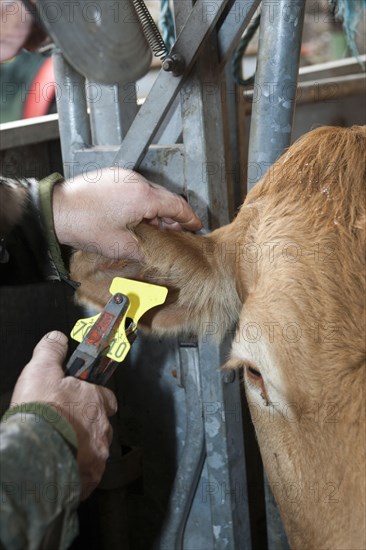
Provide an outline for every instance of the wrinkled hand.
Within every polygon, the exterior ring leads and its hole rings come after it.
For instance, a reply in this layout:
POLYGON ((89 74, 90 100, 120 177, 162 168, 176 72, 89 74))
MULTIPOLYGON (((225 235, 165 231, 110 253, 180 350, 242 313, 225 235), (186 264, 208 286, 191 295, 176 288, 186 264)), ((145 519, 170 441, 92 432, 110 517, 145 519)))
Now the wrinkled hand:
POLYGON ((98 174, 88 174, 88 177, 78 176, 72 181, 68 181, 64 184, 55 186, 53 196, 53 207, 55 231, 60 242, 78 249, 84 249, 114 259, 123 258, 140 260, 142 257, 137 245, 137 241, 131 230, 143 221, 168 229, 175 230, 187 229, 193 231, 199 230, 202 226, 200 221, 186 201, 181 197, 156 184, 150 182, 141 175, 130 170, 106 168, 98 174))
POLYGON ((66 418, 75 430, 78 441, 78 448, 77 459, 80 471, 82 498, 86 498, 99 483, 104 471, 106 461, 109 455, 109 448, 112 438, 112 428, 107 418, 117 412, 116 398, 110 390, 70 377, 65 377, 62 366, 67 350, 67 337, 60 332, 55 331, 46 335, 36 346, 31 360, 23 370, 16 384, 12 398, 12 403, 41 402, 52 404, 60 414, 66 418))

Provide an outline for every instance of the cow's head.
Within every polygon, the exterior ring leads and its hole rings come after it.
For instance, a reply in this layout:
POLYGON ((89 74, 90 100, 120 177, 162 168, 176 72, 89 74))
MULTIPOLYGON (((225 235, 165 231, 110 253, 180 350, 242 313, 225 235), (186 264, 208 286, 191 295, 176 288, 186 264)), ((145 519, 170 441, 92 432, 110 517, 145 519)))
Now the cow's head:
MULTIPOLYGON (((135 230, 146 257, 145 277, 170 287, 169 302, 153 311, 144 320, 152 331, 167 334, 187 330, 206 335, 215 333, 219 338, 232 323, 238 324, 227 368, 244 368, 245 387, 267 474, 280 509, 292 547, 304 548, 365 548, 365 447, 365 222, 366 218, 365 189, 366 130, 360 126, 349 129, 321 128, 308 134, 289 149, 248 196, 234 222, 205 237, 159 231, 144 225, 135 230)), ((84 266, 76 254, 74 264, 77 269, 76 279, 85 281, 86 294, 95 299, 99 292, 102 304, 107 300, 110 277, 123 273, 116 264, 101 271, 88 264, 88 276, 83 275, 84 266)))

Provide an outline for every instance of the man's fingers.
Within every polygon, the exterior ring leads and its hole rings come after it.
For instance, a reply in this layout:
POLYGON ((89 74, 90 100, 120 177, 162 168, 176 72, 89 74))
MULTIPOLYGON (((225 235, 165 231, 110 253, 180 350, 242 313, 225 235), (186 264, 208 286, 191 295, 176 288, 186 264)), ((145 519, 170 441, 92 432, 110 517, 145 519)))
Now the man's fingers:
POLYGON ((183 230, 182 225, 178 222, 175 221, 170 218, 155 218, 151 219, 144 219, 143 221, 149 225, 151 225, 159 229, 169 230, 174 231, 181 231, 183 230))
POLYGON ((200 220, 186 201, 182 197, 173 195, 173 196, 169 202, 167 200, 166 204, 162 203, 159 208, 157 214, 159 218, 169 218, 181 224, 184 228, 192 231, 196 231, 202 228, 202 224, 200 220))
POLYGON ((180 196, 170 192, 160 186, 154 185, 151 189, 151 197, 150 210, 151 214, 144 217, 149 218, 169 218, 175 222, 180 223, 182 227, 192 231, 196 231, 202 228, 202 224, 200 220, 196 215, 188 203, 180 196))
POLYGON ((104 405, 106 410, 106 413, 108 417, 113 416, 117 411, 118 407, 116 398, 112 391, 107 388, 103 387, 98 387, 98 389, 103 400, 104 405))
POLYGON ((65 359, 68 347, 68 339, 62 332, 56 331, 52 331, 43 337, 34 349, 32 358, 27 368, 33 368, 38 369, 40 365, 48 379, 51 375, 57 378, 64 378, 64 373, 62 369, 62 364, 65 359), (49 365, 50 369, 46 369, 49 365))
POLYGON ((169 218, 163 218, 162 220, 161 218, 160 228, 166 229, 172 231, 181 231, 182 229, 182 225, 179 223, 169 218))

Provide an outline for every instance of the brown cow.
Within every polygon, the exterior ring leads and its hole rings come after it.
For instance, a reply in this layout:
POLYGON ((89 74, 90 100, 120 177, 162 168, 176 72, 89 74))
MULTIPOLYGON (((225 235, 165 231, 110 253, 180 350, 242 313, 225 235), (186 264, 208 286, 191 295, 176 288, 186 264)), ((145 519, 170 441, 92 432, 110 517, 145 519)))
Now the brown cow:
MULTIPOLYGON (((161 231, 141 225, 136 232, 146 256, 145 276, 170 287, 169 303, 155 310, 145 321, 155 333, 175 333, 188 329, 204 334, 207 327, 216 327, 219 338, 232 323, 238 324, 227 368, 243 367, 245 374, 245 386, 266 471, 281 513, 292 548, 317 550, 324 549, 360 550, 366 548, 366 524, 365 333, 365 185, 366 127, 339 128, 323 127, 310 132, 289 148, 249 194, 234 221, 206 237, 161 231)), ((122 266, 96 259, 96 263, 84 262, 80 252, 74 256, 72 277, 83 282, 82 288, 84 296, 103 305, 109 297, 108 289, 111 277, 123 273, 122 266)))

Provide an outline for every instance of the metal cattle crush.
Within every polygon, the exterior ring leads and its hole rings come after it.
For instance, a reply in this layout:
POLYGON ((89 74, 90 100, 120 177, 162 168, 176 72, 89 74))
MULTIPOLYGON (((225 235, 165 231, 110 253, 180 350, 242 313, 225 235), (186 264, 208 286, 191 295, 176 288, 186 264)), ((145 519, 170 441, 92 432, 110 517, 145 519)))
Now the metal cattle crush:
MULTIPOLYGON (((202 342, 174 340, 159 342, 143 336, 132 353, 129 365, 122 367, 114 383, 120 402, 120 415, 117 433, 102 489, 116 493, 125 484, 120 474, 126 455, 121 454, 121 440, 128 439, 132 447, 146 446, 147 457, 143 467, 145 494, 151 492, 151 502, 139 508, 141 531, 147 529, 152 517, 160 514, 164 519, 149 540, 137 545, 170 550, 242 550, 256 547, 250 529, 245 458, 245 433, 243 429, 240 384, 236 373, 222 373, 220 369, 228 350, 230 335, 220 348, 213 344, 214 320, 202 342)), ((186 196, 209 230, 229 222, 228 198, 225 175, 229 173, 225 151, 223 123, 225 69, 236 45, 260 4, 259 0, 174 0, 173 5, 177 39, 169 55, 179 55, 185 66, 176 77, 172 71, 161 69, 144 103, 138 108, 135 84, 117 85, 95 85, 99 92, 98 101, 86 101, 85 78, 70 66, 59 49, 53 53, 58 93, 59 124, 65 176, 69 177, 101 167, 128 167, 140 171, 150 179, 186 196)), ((256 84, 262 92, 259 101, 253 103, 248 162, 257 167, 257 181, 289 144, 294 111, 305 0, 263 0, 256 84)), ((272 497, 266 487, 267 531, 269 549, 286 548, 286 541, 272 497)), ((133 512, 137 497, 127 504, 133 512)), ((113 518, 119 517, 113 505, 113 518)))

